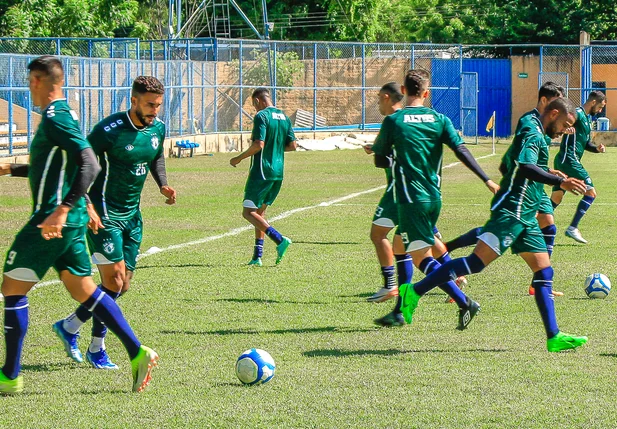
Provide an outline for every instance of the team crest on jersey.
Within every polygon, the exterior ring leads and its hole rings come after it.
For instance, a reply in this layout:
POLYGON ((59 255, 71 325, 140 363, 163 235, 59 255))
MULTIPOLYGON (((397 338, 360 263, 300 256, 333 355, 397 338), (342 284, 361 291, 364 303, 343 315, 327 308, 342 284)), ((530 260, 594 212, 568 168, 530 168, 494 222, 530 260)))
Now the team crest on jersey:
POLYGON ((156 150, 159 146, 159 140, 158 136, 154 135, 151 138, 151 142, 152 148, 156 150))
POLYGON ((128 144, 125 148, 125 150, 130 151, 132 151, 134 148, 134 146, 130 144, 128 144))
POLYGON ((105 240, 103 243, 103 249, 105 253, 110 254, 115 250, 115 247, 113 241, 109 240, 105 240))
POLYGON ((511 246, 513 242, 513 238, 509 235, 508 235, 503 239, 502 243, 504 247, 509 247, 511 246))

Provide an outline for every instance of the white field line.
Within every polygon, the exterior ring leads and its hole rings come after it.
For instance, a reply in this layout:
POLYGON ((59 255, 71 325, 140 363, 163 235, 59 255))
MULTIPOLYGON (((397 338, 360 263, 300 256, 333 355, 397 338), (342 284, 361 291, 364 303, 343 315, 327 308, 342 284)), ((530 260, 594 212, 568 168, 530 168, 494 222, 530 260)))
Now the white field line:
MULTIPOLYGON (((201 239, 172 245, 162 248, 154 248, 145 253, 139 255, 137 259, 142 259, 149 256, 163 252, 190 247, 229 237, 238 235, 244 232, 253 230, 255 228, 251 225, 245 226, 233 229, 225 233, 218 235, 206 237, 201 239)), ((316 205, 302 207, 290 210, 268 219, 270 223, 287 218, 301 212, 321 207, 329 207, 359 196, 385 189, 385 185, 354 193, 332 200, 320 203, 316 205)), ((41 282, 35 285, 32 290, 61 283, 61 280, 52 280, 41 282)), ((451 168, 462 163, 456 162, 444 166, 443 169, 451 168)), ((489 154, 481 157, 475 158, 479 160, 493 156, 493 154, 489 154)))

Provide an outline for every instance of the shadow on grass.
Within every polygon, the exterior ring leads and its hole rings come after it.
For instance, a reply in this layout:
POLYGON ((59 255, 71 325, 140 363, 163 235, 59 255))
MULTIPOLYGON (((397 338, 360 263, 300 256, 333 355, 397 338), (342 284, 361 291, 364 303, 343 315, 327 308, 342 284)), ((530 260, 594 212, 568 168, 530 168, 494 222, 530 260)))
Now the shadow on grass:
POLYGON ((386 350, 351 350, 329 349, 318 349, 316 350, 308 351, 301 353, 307 357, 337 357, 360 356, 389 356, 405 354, 422 353, 475 353, 479 352, 490 353, 501 353, 509 351, 505 349, 468 349, 464 350, 450 349, 434 349, 412 350, 384 349, 386 350))
POLYGON ((375 328, 345 328, 329 326, 330 327, 310 328, 294 328, 270 330, 240 329, 205 331, 175 330, 163 330, 159 332, 163 334, 176 335, 235 335, 258 334, 295 334, 318 333, 330 332, 337 333, 371 332, 375 330, 375 328))
POLYGON ((366 292, 368 293, 362 293, 350 295, 341 295, 338 297, 343 298, 366 298, 370 297, 375 293, 371 292, 366 292))
POLYGON ((91 390, 84 389, 79 392, 83 395, 92 395, 90 396, 105 394, 127 394, 132 393, 128 390, 116 389, 111 390, 107 390, 103 388, 99 389, 89 389, 91 390))
POLYGON ((294 239, 293 244, 300 244, 321 245, 356 245, 363 244, 360 242, 355 242, 333 241, 322 241, 324 242, 316 241, 301 241, 295 240, 294 239))
POLYGON ((326 305, 333 304, 329 302, 307 301, 296 301, 276 300, 253 298, 221 298, 214 301, 219 301, 235 303, 241 303, 264 304, 305 304, 326 305))
POLYGON ((606 357, 617 358, 617 353, 600 353, 599 356, 606 357))
POLYGON ((216 264, 163 264, 159 265, 138 265, 138 269, 140 270, 156 268, 219 268, 227 266, 232 268, 232 265, 216 264))
POLYGON ((22 365, 22 369, 26 371, 39 372, 48 372, 57 371, 65 369, 69 367, 74 367, 79 364, 71 362, 64 362, 62 363, 52 363, 32 364, 28 364, 22 365))

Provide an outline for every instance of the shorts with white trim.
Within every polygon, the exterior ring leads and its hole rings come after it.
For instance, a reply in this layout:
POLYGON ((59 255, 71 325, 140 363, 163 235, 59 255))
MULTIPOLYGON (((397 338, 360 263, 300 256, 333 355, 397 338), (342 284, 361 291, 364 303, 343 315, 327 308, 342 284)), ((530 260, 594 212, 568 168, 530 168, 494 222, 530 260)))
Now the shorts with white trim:
POLYGON ((105 229, 98 229, 98 235, 89 230, 87 234, 88 242, 92 256, 92 262, 97 265, 104 265, 116 263, 124 260, 126 267, 129 271, 135 271, 137 258, 141 244, 143 235, 143 224, 141 212, 137 211, 133 218, 126 220, 122 220, 102 219, 105 229))
POLYGON ((514 216, 501 210, 496 210, 491 213, 491 217, 482 229, 482 232, 478 238, 494 250, 498 255, 502 255, 510 247, 513 254, 518 254, 527 252, 532 253, 546 253, 547 249, 543 234, 535 218, 525 223, 518 219, 514 216))
POLYGON ((257 209, 264 205, 272 205, 279 193, 282 185, 282 180, 269 180, 257 179, 249 177, 245 186, 243 207, 248 208, 257 209))
POLYGON ((411 252, 434 246, 435 242, 433 229, 437 222, 441 208, 441 201, 436 202, 423 202, 398 204, 398 217, 399 221, 398 230, 399 231, 407 252, 411 252))
POLYGON ((387 190, 382 197, 375 212, 372 223, 377 226, 389 228, 395 228, 398 224, 398 209, 394 199, 394 188, 392 187, 391 189, 387 190))
POLYGON ((41 236, 41 229, 31 224, 26 224, 17 235, 7 254, 4 266, 4 275, 15 280, 35 283, 41 280, 52 265, 58 273, 67 269, 71 274, 81 277, 91 276, 91 268, 85 236, 86 227, 66 227, 62 229, 62 238, 46 240, 41 236))

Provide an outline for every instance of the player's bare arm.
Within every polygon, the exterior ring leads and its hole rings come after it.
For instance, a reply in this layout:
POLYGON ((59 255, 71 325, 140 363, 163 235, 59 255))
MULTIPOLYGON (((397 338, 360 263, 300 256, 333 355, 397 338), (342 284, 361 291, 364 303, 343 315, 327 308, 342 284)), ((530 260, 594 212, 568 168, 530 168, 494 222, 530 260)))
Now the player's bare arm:
POLYGON ((245 151, 235 157, 231 158, 230 163, 231 166, 235 167, 243 160, 251 157, 256 154, 262 150, 265 144, 263 140, 254 140, 251 146, 245 151))

